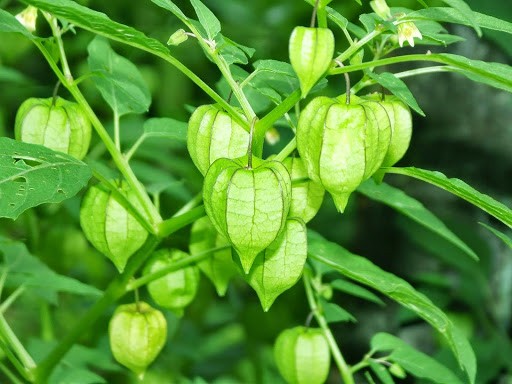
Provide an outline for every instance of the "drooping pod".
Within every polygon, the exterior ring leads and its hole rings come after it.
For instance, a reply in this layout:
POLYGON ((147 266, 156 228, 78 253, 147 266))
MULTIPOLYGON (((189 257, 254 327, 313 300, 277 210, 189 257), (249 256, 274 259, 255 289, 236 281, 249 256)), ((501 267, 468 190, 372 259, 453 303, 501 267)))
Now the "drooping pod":
POLYGON ((330 192, 337 208, 341 213, 345 209, 349 196, 361 183, 372 175, 380 166, 385 154, 381 152, 389 146, 390 132, 389 122, 381 121, 388 116, 382 108, 377 116, 377 106, 369 105, 352 96, 352 102, 348 104, 343 96, 335 99, 321 96, 314 99, 305 107, 300 116, 297 127, 297 148, 300 155, 303 160, 310 178, 322 184, 325 189, 330 192))
POLYGON ((303 161, 300 157, 288 157, 282 162, 290 174, 292 181, 292 195, 289 216, 301 218, 306 223, 310 221, 317 213, 321 206, 324 198, 325 190, 321 184, 309 178, 308 174, 303 161))
POLYGON ((248 156, 232 160, 223 158, 215 161, 210 167, 205 177, 203 189, 203 198, 206 212, 216 229, 233 245, 239 256, 244 271, 248 273, 256 256, 276 239, 283 229, 289 212, 291 195, 291 181, 290 176, 284 165, 276 161, 266 161, 256 158, 252 158, 252 166, 248 166, 248 156))
POLYGON ((327 28, 319 28, 296 26, 292 32, 289 42, 289 52, 290 62, 299 79, 303 99, 308 94, 311 89, 330 67, 333 58, 335 46, 334 36, 331 30, 327 28))
POLYGON ((56 98, 30 98, 24 101, 18 110, 15 120, 15 139, 28 143, 43 145, 53 150, 66 153, 79 159, 83 159, 88 151, 91 137, 91 124, 82 108, 76 103, 68 101, 60 97, 56 98))
MULTIPOLYGON (((127 209, 121 204, 110 190, 99 184, 90 188, 83 198, 80 213, 80 223, 86 237, 93 245, 97 249, 112 261, 120 272, 122 272, 130 256, 138 250, 144 243, 148 235, 147 231, 127 209)), ((119 186, 119 192, 125 195, 128 201, 141 212, 142 208, 135 194, 126 183, 122 182, 119 186)))
POLYGON ((397 97, 392 95, 371 94, 363 98, 377 102, 385 108, 388 113, 391 123, 391 139, 381 166, 386 167, 392 166, 400 160, 405 154, 409 146, 412 134, 412 115, 408 106, 397 97))
MULTIPOLYGON (((192 302, 196 295, 200 278, 198 267, 191 265, 169 273, 164 276, 148 283, 147 288, 152 299, 160 306, 171 310, 180 317, 183 314, 184 308, 192 302)), ((179 250, 163 249, 154 253, 145 267, 143 274, 146 275, 156 272, 172 265, 178 261, 188 256, 188 254, 179 250)))
POLYGON ((109 324, 109 337, 111 350, 114 357, 119 363, 127 367, 142 379, 147 368, 156 358, 166 343, 167 333, 167 324, 164 315, 159 311, 153 308, 148 304, 144 302, 122 305, 117 308, 109 324))
POLYGON ((197 108, 190 117, 188 125, 187 138, 187 147, 190 155, 194 163, 201 173, 205 175, 210 165, 219 158, 237 158, 243 156, 247 151, 247 144, 249 140, 249 133, 228 114, 222 110, 220 106, 216 105, 204 105, 197 108))
POLYGON ((281 332, 276 341, 274 347, 274 357, 279 371, 288 384, 323 384, 327 379, 329 373, 330 361, 330 352, 328 344, 321 328, 309 328, 298 326, 281 332))
POLYGON ((235 276, 239 274, 238 269, 232 258, 232 247, 228 240, 216 230, 211 221, 208 217, 203 217, 195 222, 191 229, 190 242, 189 247, 191 255, 196 255, 211 249, 225 246, 226 248, 214 252, 206 259, 197 264, 199 268, 208 278, 214 285, 219 296, 224 296, 227 290, 230 280, 235 276))
POLYGON ((273 242, 262 252, 257 257, 246 280, 257 293, 264 311, 268 311, 270 307, 279 295, 293 286, 299 279, 302 273, 307 256, 307 231, 304 222, 299 218, 289 218, 286 223, 285 227, 278 238, 273 242))

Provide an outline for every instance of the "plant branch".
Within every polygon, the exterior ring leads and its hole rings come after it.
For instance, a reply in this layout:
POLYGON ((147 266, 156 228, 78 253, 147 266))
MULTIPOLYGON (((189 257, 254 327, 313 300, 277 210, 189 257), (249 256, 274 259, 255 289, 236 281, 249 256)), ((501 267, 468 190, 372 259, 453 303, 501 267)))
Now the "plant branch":
POLYGON ((278 161, 282 161, 292 153, 296 148, 296 137, 293 137, 287 145, 275 156, 274 160, 278 161))
POLYGON ((0 314, 0 336, 9 347, 11 347, 21 363, 29 377, 31 372, 37 367, 35 362, 14 333, 7 322, 2 314, 0 314))
POLYGON ((355 384, 353 376, 349 366, 347 365, 325 318, 322 313, 321 309, 316 301, 312 286, 311 275, 310 277, 311 272, 309 269, 305 269, 303 277, 307 299, 311 310, 312 311, 317 322, 322 330, 328 342, 333 358, 337 365, 344 383, 347 384, 355 384))

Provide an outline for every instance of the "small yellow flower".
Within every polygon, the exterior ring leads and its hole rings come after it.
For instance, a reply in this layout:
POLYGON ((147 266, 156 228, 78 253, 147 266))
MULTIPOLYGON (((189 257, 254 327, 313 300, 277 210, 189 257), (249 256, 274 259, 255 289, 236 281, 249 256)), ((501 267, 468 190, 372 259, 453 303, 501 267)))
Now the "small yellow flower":
POLYGON ((410 46, 414 47, 415 43, 414 42, 414 38, 422 39, 422 34, 413 22, 405 22, 397 25, 398 33, 398 41, 401 48, 405 40, 407 40, 410 46))
POLYGON ((19 13, 15 16, 18 21, 30 32, 34 32, 36 30, 37 8, 33 6, 29 6, 21 12, 19 13))

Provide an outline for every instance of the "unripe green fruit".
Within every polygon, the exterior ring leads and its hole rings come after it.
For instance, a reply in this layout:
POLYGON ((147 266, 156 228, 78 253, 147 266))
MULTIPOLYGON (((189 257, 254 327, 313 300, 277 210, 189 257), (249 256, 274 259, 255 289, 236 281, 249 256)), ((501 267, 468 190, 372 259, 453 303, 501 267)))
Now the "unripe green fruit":
POLYGON ((23 142, 42 145, 53 150, 63 152, 80 159, 84 158, 88 150, 91 137, 91 125, 85 113, 80 106, 76 103, 65 100, 61 98, 50 98, 44 99, 34 98, 30 98, 22 103, 16 115, 15 124, 15 138, 23 142))
POLYGON ((209 279, 214 285, 219 296, 224 296, 227 290, 229 282, 232 278, 238 274, 238 269, 232 258, 232 250, 231 245, 227 239, 216 230, 208 217, 203 217, 195 222, 191 229, 190 242, 189 247, 191 255, 195 255, 207 251, 211 249, 225 246, 229 246, 228 248, 214 252, 206 259, 197 264, 199 268, 209 279))
POLYGON ((393 95, 385 95, 374 94, 364 98, 378 102, 388 113, 391 124, 391 139, 385 156, 381 166, 386 167, 392 166, 404 156, 409 146, 412 134, 412 115, 408 106, 397 97, 393 95))
POLYGON ((284 331, 279 335, 275 343, 274 350, 274 356, 279 371, 288 384, 321 384, 325 382, 328 376, 330 364, 330 353, 327 341, 321 329, 316 329, 299 326, 284 331))
POLYGON ((258 255, 247 277, 247 281, 257 293, 264 311, 267 312, 275 300, 279 295, 293 286, 301 276, 307 256, 307 231, 304 222, 299 218, 291 218, 287 220, 285 227, 280 236, 258 255))
MULTIPOLYGON (((198 267, 191 265, 169 273, 164 276, 148 283, 147 288, 151 297, 159 306, 170 309, 180 317, 183 313, 184 308, 192 302, 197 292, 200 277, 198 267)), ((178 250, 163 249, 156 252, 148 262, 144 269, 144 275, 150 274, 171 266, 180 260, 189 256, 186 252, 178 250)))
MULTIPOLYGON (((112 261, 120 272, 122 272, 128 260, 144 243, 147 237, 148 233, 131 213, 120 203, 112 192, 99 184, 90 188, 83 198, 80 213, 80 223, 86 237, 93 245, 97 249, 112 261)), ((125 195, 126 199, 138 210, 142 212, 142 208, 136 195, 124 181, 119 186, 119 192, 125 195)))
POLYGON ((187 145, 189 153, 194 163, 201 173, 205 175, 208 169, 213 162, 219 158, 237 158, 246 154, 249 140, 249 133, 218 105, 204 105, 197 108, 190 117, 188 125, 187 138, 187 145))
POLYGON ((141 302, 132 304, 122 305, 117 308, 109 324, 109 333, 110 345, 114 359, 131 370, 141 378, 142 378, 146 369, 156 358, 166 343, 167 333, 167 324, 164 315, 144 302, 141 302))
POLYGON ((300 157, 288 157, 282 162, 290 174, 292 181, 292 196, 289 216, 301 218, 306 223, 310 221, 317 213, 321 206, 324 198, 325 190, 321 184, 310 179, 303 161, 300 157))
POLYGON ((312 100, 301 113, 297 128, 297 148, 311 179, 321 183, 326 190, 331 193, 336 206, 339 211, 343 212, 348 201, 349 196, 361 183, 372 175, 380 166, 385 154, 390 137, 390 131, 389 120, 383 108, 360 100, 353 95, 351 104, 346 104, 344 96, 335 99, 324 97, 318 97, 312 100))
POLYGON ((333 32, 326 28, 316 28, 297 26, 292 32, 289 43, 289 50, 290 62, 299 79, 303 99, 311 89, 330 67, 333 58, 335 45, 333 32))
POLYGON ((282 164, 276 161, 266 161, 256 158, 252 159, 252 167, 248 168, 247 156, 233 160, 223 158, 215 161, 209 169, 205 177, 203 192, 203 196, 206 212, 216 229, 229 240, 239 255, 241 264, 247 274, 257 255, 271 244, 279 235, 283 229, 289 212, 291 196, 291 180, 288 172, 282 164))

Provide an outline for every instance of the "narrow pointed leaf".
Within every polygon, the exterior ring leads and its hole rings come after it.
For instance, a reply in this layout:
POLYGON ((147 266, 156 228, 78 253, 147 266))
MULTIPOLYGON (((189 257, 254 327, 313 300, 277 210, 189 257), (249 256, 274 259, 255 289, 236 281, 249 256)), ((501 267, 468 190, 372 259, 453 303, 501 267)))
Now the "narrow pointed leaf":
POLYGON ((207 38, 210 40, 214 40, 217 35, 221 30, 221 26, 219 21, 213 13, 199 0, 190 0, 193 6, 198 17, 199 21, 205 30, 207 34, 207 38))
POLYGON ((396 301, 422 318, 438 331, 447 342, 462 369, 468 376, 470 383, 474 383, 476 374, 476 361, 474 353, 468 341, 457 329, 443 311, 433 304, 431 300, 421 293, 417 291, 406 281, 381 269, 365 258, 353 254, 337 244, 327 241, 316 233, 310 230, 308 240, 308 251, 311 258, 326 264, 339 272, 343 275, 360 283, 369 286, 396 301))
POLYGON ((502 232, 490 226, 483 223, 480 223, 481 225, 487 229, 497 237, 501 240, 509 247, 512 249, 512 238, 511 238, 502 232))
POLYGON ((418 179, 443 189, 467 201, 496 218, 508 226, 512 228, 512 210, 508 207, 489 196, 482 193, 476 190, 461 180, 454 178, 449 178, 440 172, 421 169, 412 167, 400 168, 390 167, 392 168, 384 168, 385 172, 403 175, 418 179))
POLYGON ((358 191, 364 195, 374 200, 385 204, 393 208, 399 212, 427 228, 455 245, 473 259, 478 260, 478 256, 438 218, 432 213, 419 201, 407 195, 402 191, 385 183, 377 184, 371 179, 359 186, 358 191))

